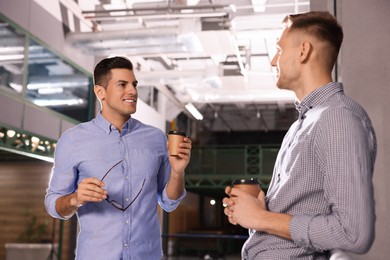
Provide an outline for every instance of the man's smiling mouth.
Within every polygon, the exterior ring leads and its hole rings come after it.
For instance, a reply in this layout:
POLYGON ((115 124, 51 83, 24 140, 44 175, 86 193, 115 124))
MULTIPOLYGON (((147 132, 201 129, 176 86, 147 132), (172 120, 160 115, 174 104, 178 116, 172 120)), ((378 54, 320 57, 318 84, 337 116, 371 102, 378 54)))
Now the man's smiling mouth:
POLYGON ((124 102, 131 103, 136 103, 136 99, 123 99, 124 102))

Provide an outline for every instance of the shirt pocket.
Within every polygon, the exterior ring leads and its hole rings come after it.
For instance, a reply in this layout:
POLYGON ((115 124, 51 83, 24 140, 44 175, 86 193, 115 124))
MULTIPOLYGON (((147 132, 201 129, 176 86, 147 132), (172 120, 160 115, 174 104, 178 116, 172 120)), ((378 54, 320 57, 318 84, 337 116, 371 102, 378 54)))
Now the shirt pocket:
POLYGON ((156 177, 162 164, 164 155, 162 151, 147 149, 138 149, 136 150, 130 150, 128 156, 128 169, 130 173, 132 178, 137 182, 143 182, 143 179, 149 180, 156 177))
POLYGON ((132 199, 139 196, 137 200, 138 202, 143 200, 146 198, 156 198, 157 189, 158 185, 158 174, 163 162, 164 153, 157 150, 145 149, 130 150, 128 154, 127 167, 127 172, 129 179, 129 190, 127 190, 131 195, 132 199))

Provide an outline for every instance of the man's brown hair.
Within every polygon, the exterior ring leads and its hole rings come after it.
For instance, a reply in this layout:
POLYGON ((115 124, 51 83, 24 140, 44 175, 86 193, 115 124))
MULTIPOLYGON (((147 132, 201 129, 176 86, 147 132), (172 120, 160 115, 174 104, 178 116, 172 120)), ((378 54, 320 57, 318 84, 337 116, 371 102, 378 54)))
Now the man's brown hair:
POLYGON ((328 12, 312 11, 306 13, 287 15, 283 21, 288 27, 290 31, 300 30, 316 38, 320 41, 324 41, 328 43, 332 47, 333 51, 332 60, 335 64, 343 39, 343 32, 342 28, 334 16, 328 12))

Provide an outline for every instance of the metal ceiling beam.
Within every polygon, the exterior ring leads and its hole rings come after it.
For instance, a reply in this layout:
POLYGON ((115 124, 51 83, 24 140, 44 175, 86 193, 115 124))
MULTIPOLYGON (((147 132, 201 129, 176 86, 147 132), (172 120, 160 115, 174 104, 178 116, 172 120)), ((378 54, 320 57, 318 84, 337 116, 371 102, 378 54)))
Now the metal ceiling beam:
POLYGON ((87 20, 98 21, 102 21, 115 20, 119 18, 122 20, 124 19, 128 20, 132 19, 147 18, 151 18, 155 19, 162 18, 166 19, 181 18, 191 18, 214 17, 220 17, 227 16, 229 12, 224 9, 230 7, 227 5, 210 5, 188 6, 173 6, 168 5, 160 7, 154 7, 132 8, 103 10, 83 11, 82 13, 87 20), (198 12, 189 12, 185 13, 186 10, 194 10, 198 12), (183 13, 180 11, 184 11, 183 13))
POLYGON ((133 13, 149 11, 150 12, 175 11, 190 10, 210 10, 214 11, 218 9, 222 9, 229 8, 229 5, 207 5, 185 6, 172 6, 168 4, 169 5, 163 6, 146 7, 138 8, 113 9, 107 10, 106 9, 102 10, 82 11, 82 14, 109 14, 113 12, 126 12, 133 13))
POLYGON ((226 126, 228 131, 233 131, 233 129, 231 125, 227 122, 222 114, 218 112, 222 110, 222 105, 219 106, 219 109, 216 109, 214 105, 211 103, 206 104, 212 109, 212 111, 213 115, 210 128, 212 128, 212 124, 214 123, 214 120, 220 119, 221 122, 226 126), (218 116, 215 116, 215 112, 216 114, 218 116))
POLYGON ((245 109, 245 105, 243 105, 240 107, 239 108, 239 104, 235 104, 235 106, 234 106, 240 115, 241 120, 245 126, 249 129, 250 129, 249 124, 248 126, 247 120, 249 120, 248 115, 248 113, 246 113, 246 114, 242 112, 242 109, 245 109))
POLYGON ((279 112, 282 117, 285 116, 286 110, 286 108, 285 103, 281 102, 277 102, 277 104, 279 112))
POLYGON ((269 129, 263 115, 262 116, 261 108, 260 110, 257 106, 257 104, 254 104, 257 111, 256 117, 259 119, 264 128, 264 131, 267 132, 268 132, 269 129))
POLYGON ((199 12, 195 13, 176 13, 154 14, 131 14, 115 15, 93 16, 89 16, 91 17, 86 16, 86 19, 95 21, 116 21, 120 18, 120 21, 137 19, 141 18, 162 19, 186 18, 194 18, 217 17, 223 17, 227 15, 227 13, 225 12, 199 12))

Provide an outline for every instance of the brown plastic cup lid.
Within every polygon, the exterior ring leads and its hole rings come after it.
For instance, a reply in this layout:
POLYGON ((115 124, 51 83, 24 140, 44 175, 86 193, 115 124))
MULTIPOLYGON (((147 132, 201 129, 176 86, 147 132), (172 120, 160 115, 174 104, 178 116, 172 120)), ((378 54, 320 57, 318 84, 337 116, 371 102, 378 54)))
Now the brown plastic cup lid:
POLYGON ((176 135, 180 135, 186 137, 186 133, 184 132, 173 130, 172 130, 168 132, 168 135, 172 135, 170 134, 176 135))
POLYGON ((237 179, 232 181, 232 185, 245 184, 260 184, 260 181, 256 178, 252 178, 248 179, 237 179))

